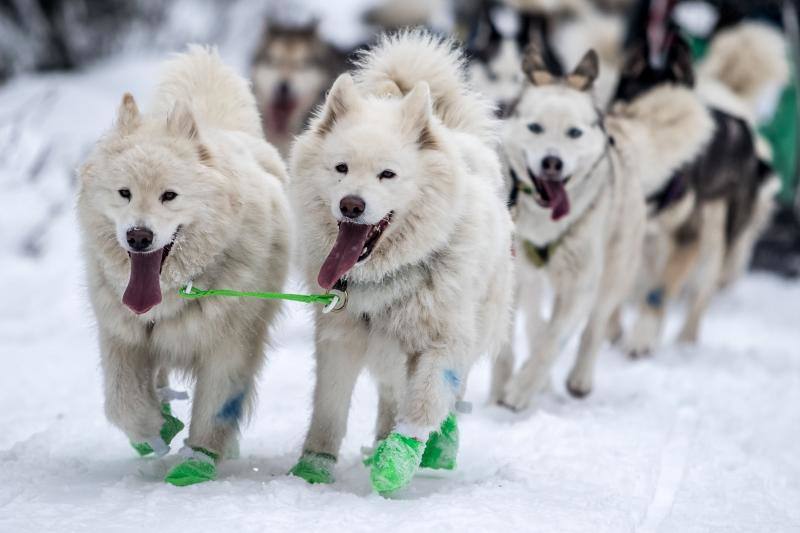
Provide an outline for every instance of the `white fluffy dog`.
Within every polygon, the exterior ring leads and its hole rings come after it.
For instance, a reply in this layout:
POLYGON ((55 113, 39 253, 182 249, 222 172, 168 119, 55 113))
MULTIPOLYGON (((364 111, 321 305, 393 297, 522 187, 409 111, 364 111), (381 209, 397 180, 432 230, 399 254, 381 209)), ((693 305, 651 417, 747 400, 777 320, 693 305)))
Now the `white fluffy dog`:
POLYGON ((466 86, 461 56, 449 44, 422 32, 408 32, 386 38, 362 59, 356 72, 338 77, 321 111, 293 148, 291 195, 296 211, 305 275, 310 284, 347 291, 347 303, 342 312, 316 315, 317 378, 313 415, 302 458, 292 472, 312 482, 330 482, 344 431, 354 382, 365 365, 377 379, 380 399, 376 436, 379 443, 370 461, 373 488, 386 495, 408 485, 419 466, 453 468, 455 457, 455 419, 451 414, 473 363, 483 352, 496 353, 508 341, 512 276, 511 246, 512 224, 503 200, 501 168, 495 150, 495 124, 491 106, 466 86))
POLYGON ((196 378, 186 461, 173 467, 166 480, 180 486, 215 478, 215 460, 236 442, 238 428, 253 395, 255 377, 261 366, 267 331, 278 307, 273 303, 224 299, 198 301, 179 298, 178 289, 189 280, 203 286, 233 287, 248 290, 280 290, 286 276, 289 253, 288 204, 282 187, 287 175, 276 151, 264 141, 258 114, 246 81, 222 64, 216 53, 197 47, 169 62, 149 114, 140 113, 131 94, 124 95, 115 126, 102 138, 80 171, 78 207, 91 302, 98 321, 107 417, 123 430, 140 454, 166 454, 169 442, 184 425, 169 413, 168 372, 175 368, 196 378))

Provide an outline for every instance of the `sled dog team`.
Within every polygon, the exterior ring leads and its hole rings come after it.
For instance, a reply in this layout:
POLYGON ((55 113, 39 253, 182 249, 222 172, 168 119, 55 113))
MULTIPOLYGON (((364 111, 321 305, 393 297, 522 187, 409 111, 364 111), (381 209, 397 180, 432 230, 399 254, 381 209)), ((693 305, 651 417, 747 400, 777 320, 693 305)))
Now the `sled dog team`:
MULTIPOLYGON (((619 311, 632 294, 648 228, 654 219, 645 200, 670 185, 676 173, 696 160, 715 135, 714 117, 690 85, 673 82, 638 88, 606 115, 593 100, 592 87, 599 74, 598 57, 592 50, 564 77, 550 72, 536 47, 526 49, 520 70, 527 80, 502 123, 495 116, 494 105, 467 84, 462 55, 454 45, 417 29, 387 36, 334 81, 324 101, 292 147, 288 172, 277 150, 265 141, 262 121, 248 82, 222 63, 215 52, 196 46, 168 62, 149 110, 142 112, 131 94, 124 94, 114 126, 103 136, 81 168, 78 208, 92 306, 97 317, 107 418, 125 432, 137 454, 164 456, 184 424, 170 412, 170 401, 180 396, 169 387, 169 372, 179 371, 195 379, 190 426, 180 461, 167 473, 166 482, 180 486, 216 479, 216 462, 236 454, 239 429, 249 415, 271 325, 280 306, 273 300, 215 297, 188 300, 178 293, 190 282, 195 287, 280 292, 294 255, 309 292, 334 291, 347 297, 340 311, 315 310, 316 381, 310 425, 300 458, 290 473, 312 483, 332 483, 355 382, 365 367, 375 379, 379 395, 374 450, 365 460, 374 490, 386 496, 406 487, 420 468, 454 469, 459 439, 455 406, 463 396, 470 369, 481 355, 494 358, 491 400, 517 410, 527 408, 549 381, 550 368, 569 337, 584 323, 577 358, 566 385, 579 398, 591 392, 596 355, 604 340, 620 337, 619 311), (516 373, 510 340, 515 308, 523 307, 532 341, 529 356, 516 373), (549 281, 555 292, 549 319, 541 317, 544 287, 549 281)), ((677 228, 700 203, 695 201, 676 215, 667 209, 677 228)), ((671 278, 660 286, 665 297, 674 295, 680 284, 671 278)), ((651 336, 637 345, 653 347, 658 325, 644 327, 651 336)))

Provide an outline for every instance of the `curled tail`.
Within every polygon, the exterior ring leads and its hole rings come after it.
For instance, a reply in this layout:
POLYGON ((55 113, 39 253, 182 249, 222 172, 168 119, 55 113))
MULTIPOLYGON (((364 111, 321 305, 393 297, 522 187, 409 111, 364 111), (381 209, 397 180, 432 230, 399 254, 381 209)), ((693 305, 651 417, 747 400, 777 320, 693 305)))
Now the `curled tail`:
POLYGON ((750 107, 750 113, 757 116, 760 106, 766 105, 764 100, 777 97, 781 88, 789 81, 790 67, 785 40, 779 29, 760 22, 746 22, 720 32, 712 41, 707 55, 703 60, 698 69, 700 77, 713 79, 723 84, 750 107))
POLYGON ((223 62, 214 48, 197 45, 189 45, 187 52, 178 54, 165 63, 162 77, 154 98, 152 110, 154 114, 167 116, 178 101, 188 104, 197 120, 202 124, 221 129, 244 132, 263 139, 262 129, 254 97, 246 80, 223 62))
POLYGON ((435 113, 448 128, 477 136, 488 142, 496 142, 497 125, 492 104, 472 89, 466 79, 463 56, 453 41, 439 38, 423 30, 405 30, 400 33, 385 35, 377 46, 362 55, 355 64, 358 68, 355 77, 361 87, 374 94, 389 92, 393 89, 404 95, 411 91, 416 84, 423 81, 429 84, 435 113))

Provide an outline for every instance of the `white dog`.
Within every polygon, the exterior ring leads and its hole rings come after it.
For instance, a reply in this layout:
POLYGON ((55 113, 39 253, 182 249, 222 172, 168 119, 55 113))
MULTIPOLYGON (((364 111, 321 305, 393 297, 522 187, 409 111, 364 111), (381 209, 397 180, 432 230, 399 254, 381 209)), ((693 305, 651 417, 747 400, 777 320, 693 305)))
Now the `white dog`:
POLYGON ((124 95, 115 127, 102 138, 80 171, 78 214, 83 237, 90 296, 98 323, 108 419, 124 431, 140 454, 166 454, 169 442, 184 425, 169 413, 168 372, 174 368, 197 379, 185 461, 173 467, 166 480, 180 486, 215 478, 215 460, 235 443, 240 422, 246 414, 254 391, 254 379, 261 366, 267 331, 278 307, 273 303, 224 299, 198 301, 179 298, 178 289, 190 279, 199 286, 240 288, 244 290, 280 290, 286 276, 289 253, 288 204, 282 187, 287 175, 276 151, 264 141, 258 114, 246 81, 222 64, 216 53, 197 47, 169 62, 149 114, 141 114, 131 94, 124 95))
POLYGON ((530 47, 522 64, 530 82, 513 110, 504 135, 504 148, 515 185, 522 191, 517 195, 516 246, 519 266, 520 304, 524 309, 531 338, 530 357, 513 378, 513 354, 505 350, 495 364, 491 398, 514 409, 527 408, 533 396, 547 384, 554 359, 582 322, 588 321, 582 335, 577 359, 567 380, 567 389, 578 398, 591 392, 596 355, 632 285, 639 264, 646 217, 643 189, 665 181, 674 169, 697 153, 710 135, 708 114, 689 89, 663 88, 635 101, 621 115, 605 117, 595 106, 590 90, 598 74, 598 59, 593 50, 587 53, 572 73, 561 79, 548 72, 536 47, 530 47), (543 283, 550 281, 555 294, 550 320, 542 319, 543 283))
POLYGON ((292 472, 311 482, 329 482, 344 433, 353 386, 363 367, 368 367, 378 382, 380 401, 376 437, 380 441, 370 461, 373 487, 380 493, 390 493, 408 485, 418 467, 454 468, 456 439, 453 405, 461 394, 471 365, 483 352, 496 353, 508 339, 512 284, 511 221, 503 200, 501 168, 495 150, 495 125, 491 106, 466 86, 461 57, 449 44, 422 32, 408 32, 386 38, 371 52, 364 55, 357 71, 337 78, 320 113, 293 149, 291 193, 301 237, 305 274, 310 284, 348 291, 347 305, 341 312, 316 316, 317 379, 313 415, 302 458, 292 472))

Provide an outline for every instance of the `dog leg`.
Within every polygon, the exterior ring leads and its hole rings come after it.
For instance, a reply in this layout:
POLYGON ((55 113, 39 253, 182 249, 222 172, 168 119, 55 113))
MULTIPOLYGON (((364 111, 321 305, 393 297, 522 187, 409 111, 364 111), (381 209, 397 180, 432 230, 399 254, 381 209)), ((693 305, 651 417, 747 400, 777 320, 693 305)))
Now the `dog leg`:
POLYGON ((605 304, 609 296, 601 294, 598 300, 599 308, 594 311, 590 317, 582 335, 577 357, 574 365, 568 377, 566 384, 568 392, 574 397, 583 398, 591 392, 593 384, 594 369, 599 349, 607 334, 610 317, 613 313, 605 304))
POLYGON ((641 357, 652 353, 658 343, 661 333, 663 321, 667 305, 682 289, 689 274, 697 264, 698 252, 697 241, 687 243, 672 243, 673 248, 670 253, 659 284, 651 289, 640 306, 638 318, 626 342, 627 351, 632 358, 641 357))
POLYGON ((624 332, 621 315, 622 309, 620 305, 614 312, 609 319, 607 330, 607 338, 612 345, 616 345, 620 343, 624 336, 624 332))
POLYGON ((346 431, 347 420, 353 389, 364 364, 367 345, 367 331, 363 323, 354 321, 345 316, 328 315, 318 319, 316 335, 316 376, 311 423, 303 447, 303 455, 289 473, 312 483, 332 483, 334 479, 332 470, 337 459, 341 443, 346 431))
POLYGON ((154 364, 151 355, 142 348, 125 344, 101 330, 100 335, 101 361, 104 378, 105 404, 105 413, 110 422, 123 430, 132 443, 149 443, 153 450, 162 455, 168 451, 168 445, 160 438, 160 431, 164 422, 155 390, 154 364))
POLYGON ((702 212, 702 223, 700 236, 698 265, 699 269, 696 285, 691 292, 689 310, 682 330, 679 336, 679 342, 696 343, 698 339, 701 319, 712 297, 716 293, 725 255, 725 227, 727 212, 727 207, 723 200, 719 200, 704 206, 702 212))
POLYGON ((499 352, 493 363, 492 369, 489 404, 501 404, 503 397, 505 388, 513 375, 515 358, 511 342, 505 344, 499 352))
POLYGON ((398 407, 395 395, 393 388, 385 384, 378 384, 378 391, 379 395, 378 412, 375 433, 375 439, 376 443, 386 438, 394 427, 397 419, 398 407))
POLYGON ((582 318, 595 300, 597 289, 598 268, 593 268, 581 274, 584 279, 578 281, 574 288, 560 288, 556 297, 550 322, 547 328, 543 330, 539 340, 531 343, 531 355, 516 375, 509 383, 506 388, 503 404, 514 410, 523 410, 529 406, 534 395, 542 391, 549 381, 551 368, 556 357, 582 318))

